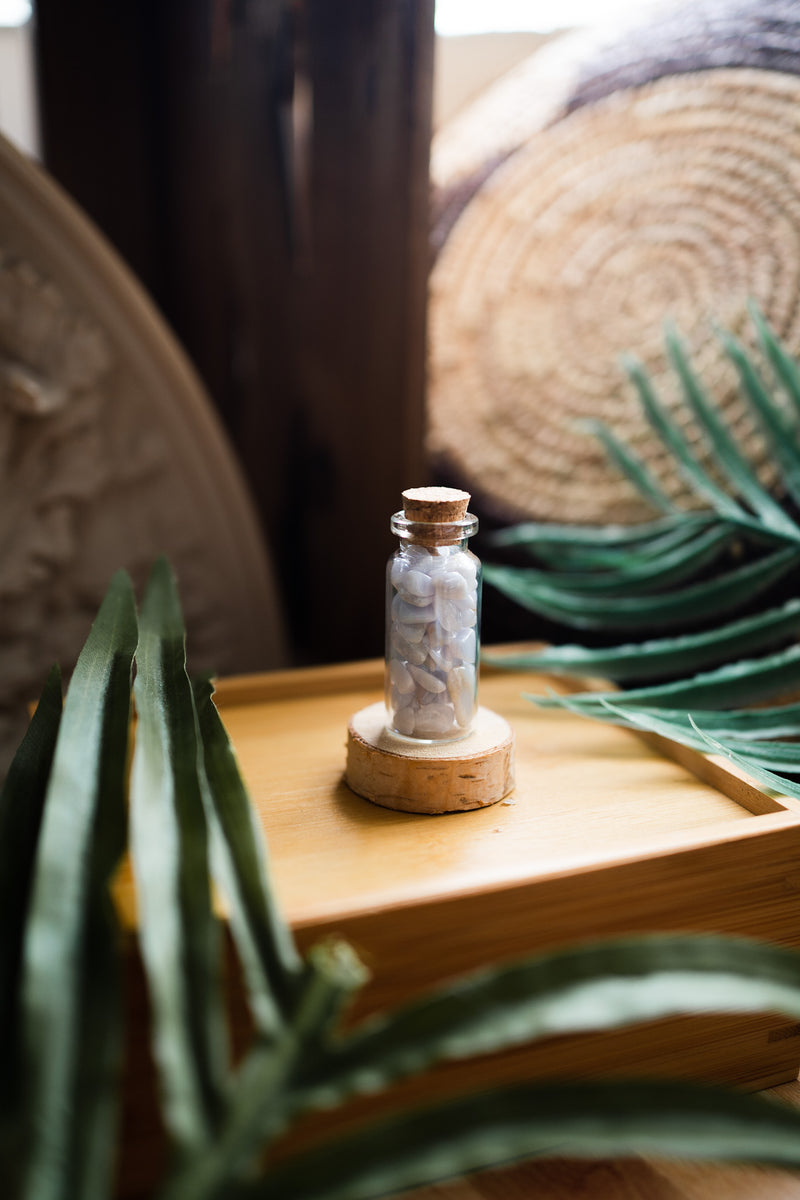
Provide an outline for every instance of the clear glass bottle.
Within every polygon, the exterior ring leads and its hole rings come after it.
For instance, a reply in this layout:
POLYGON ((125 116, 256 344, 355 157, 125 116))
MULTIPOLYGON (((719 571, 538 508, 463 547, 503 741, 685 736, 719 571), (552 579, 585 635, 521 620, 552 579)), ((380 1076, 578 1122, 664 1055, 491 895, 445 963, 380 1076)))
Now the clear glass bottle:
POLYGON ((467 512, 470 494, 452 488, 412 488, 403 493, 404 508, 391 517, 391 528, 401 543, 387 565, 385 688, 388 730, 417 742, 447 742, 465 737, 472 729, 478 705, 478 672, 480 641, 481 568, 479 559, 467 548, 467 539, 478 531, 478 519, 467 512))

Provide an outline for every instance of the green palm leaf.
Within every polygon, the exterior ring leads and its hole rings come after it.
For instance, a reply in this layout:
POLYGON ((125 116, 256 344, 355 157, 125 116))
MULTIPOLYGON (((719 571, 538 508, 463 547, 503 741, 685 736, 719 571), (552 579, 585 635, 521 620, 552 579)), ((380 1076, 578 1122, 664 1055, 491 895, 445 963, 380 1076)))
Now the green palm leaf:
POLYGON ((227 1049, 221 986, 219 920, 213 915, 208 869, 208 842, 201 777, 202 757, 191 685, 185 669, 185 632, 174 580, 164 559, 154 567, 142 605, 134 691, 138 717, 131 783, 131 847, 138 901, 139 937, 148 980, 153 1016, 154 1056, 158 1067, 165 1124, 177 1147, 186 1153, 205 1144, 218 1124, 227 1090, 227 1049))
MULTIPOLYGON (((675 715, 655 709, 632 708, 627 709, 606 701, 604 707, 611 720, 628 727, 644 729, 698 750, 708 752, 710 732, 708 719, 711 714, 705 709, 675 715)), ((751 769, 762 768, 772 773, 771 787, 780 773, 800 774, 800 743, 775 739, 761 740, 748 736, 743 737, 726 731, 723 739, 727 753, 736 755, 737 761, 751 769)), ((787 780, 782 779, 781 787, 791 786, 787 780)), ((800 725, 795 725, 794 733, 800 733, 800 725)))
POLYGON ((236 1195, 244 1200, 291 1196, 293 1200, 376 1200, 405 1189, 530 1157, 582 1157, 643 1155, 776 1164, 791 1167, 800 1166, 800 1113, 750 1096, 674 1083, 584 1083, 529 1084, 460 1099, 438 1107, 399 1116, 306 1152, 301 1159, 275 1167, 266 1178, 242 1188, 236 1195))
POLYGON ((691 584, 677 590, 653 595, 606 597, 553 587, 538 579, 528 580, 524 572, 516 568, 490 564, 484 566, 484 579, 523 607, 575 628, 611 630, 631 630, 690 624, 725 615, 756 599, 795 568, 800 560, 796 548, 784 547, 760 559, 698 583, 691 584))
POLYGON ((794 409, 796 418, 800 418, 800 369, 795 361, 782 345, 770 328, 756 305, 752 304, 749 307, 751 317, 757 332, 761 346, 768 361, 772 367, 794 409))
POLYGON ((788 1016, 800 1015, 800 981, 797 956, 793 952, 728 937, 656 935, 594 944, 544 955, 504 967, 493 967, 436 991, 401 1009, 369 1020, 354 1031, 329 1042, 297 1076, 297 1087, 305 1093, 304 1104, 328 1106, 352 1094, 373 1092, 438 1063, 472 1057, 562 1034, 605 1030, 682 1013, 776 1011, 788 1016))
POLYGON ((487 664, 508 669, 571 675, 594 675, 623 683, 669 675, 690 674, 704 668, 740 658, 779 644, 800 633, 800 600, 793 599, 778 607, 703 632, 652 639, 602 648, 590 648, 578 645, 550 646, 538 651, 522 652, 484 651, 483 659, 487 664))
POLYGON ((248 983, 250 1008, 257 1028, 262 1035, 274 1035, 289 1017, 298 998, 303 966, 290 931, 274 904, 260 829, 238 768, 233 748, 211 698, 211 684, 199 680, 194 687, 207 786, 203 791, 212 838, 214 872, 228 901, 231 924, 248 983))
POLYGON ((771 788, 779 794, 790 796, 800 801, 800 784, 783 776, 751 759, 751 757, 730 748, 727 742, 723 743, 698 726, 690 713, 689 721, 710 751, 725 757, 734 764, 743 768, 750 776, 771 788))
POLYGON ((332 1032, 342 1009, 366 978, 366 972, 351 949, 344 942, 314 947, 291 1020, 278 1038, 256 1042, 243 1060, 216 1136, 177 1164, 158 1194, 160 1200, 205 1200, 228 1195, 230 1183, 248 1170, 255 1156, 284 1131, 300 1106, 291 1085, 305 1058, 313 1059, 332 1032))
MULTIPOLYGON (((694 748, 721 755, 742 769, 752 777, 779 794, 800 800, 800 783, 781 774, 770 761, 772 748, 780 743, 754 741, 743 737, 737 739, 724 732, 724 741, 710 732, 710 714, 700 710, 677 717, 660 711, 636 708, 622 709, 607 701, 605 705, 609 718, 622 724, 656 733, 694 748)), ((800 736, 800 725, 795 725, 794 732, 800 736)))
POLYGON ((641 706, 651 707, 722 708, 757 702, 793 688, 800 682, 800 644, 795 644, 782 651, 756 659, 737 661, 687 679, 678 679, 668 683, 613 693, 586 692, 573 694, 568 697, 528 695, 530 699, 540 707, 548 708, 565 706, 589 714, 608 701, 622 708, 641 706))
POLYGON ((132 660, 136 644, 136 616, 130 581, 123 572, 115 576, 76 665, 67 693, 49 777, 23 946, 22 986, 26 1112, 29 1116, 27 1163, 21 1195, 39 1200, 106 1197, 108 1190, 117 1110, 122 1027, 117 931, 108 891, 110 877, 124 849, 125 811, 124 803, 132 660))
POLYGON ((519 549, 555 569, 582 571, 623 569, 651 563, 663 553, 668 553, 692 540, 703 530, 720 524, 720 518, 713 512, 680 515, 632 527, 607 526, 591 527, 525 523, 492 533, 488 540, 490 545, 502 548, 519 549))
POLYGON ((730 526, 720 523, 710 527, 701 528, 691 540, 643 561, 633 561, 629 559, 615 570, 572 571, 567 573, 547 572, 530 568, 520 570, 514 577, 526 587, 533 589, 539 584, 551 592, 558 591, 595 595, 622 596, 646 594, 680 583, 719 561, 738 540, 738 534, 730 526))
POLYGON ((624 361, 627 372, 637 390, 643 410, 649 422, 673 457, 677 467, 698 497, 715 509, 718 514, 730 522, 744 526, 758 524, 711 476, 692 451, 687 440, 672 416, 656 395, 650 380, 641 364, 629 356, 624 361))
POLYGON ((654 508, 668 514, 676 511, 677 506, 665 492, 645 463, 628 448, 606 424, 596 420, 585 420, 580 424, 586 432, 594 434, 603 446, 610 462, 629 480, 640 495, 654 508))
MULTIPOLYGON (((614 1028, 680 1013, 777 1011, 794 1019, 800 1016, 800 960, 793 952, 740 939, 711 936, 657 936, 625 939, 581 947, 482 972, 436 991, 403 1009, 370 1020, 345 1035, 330 1027, 324 989, 318 982, 293 1041, 286 1041, 282 1050, 256 1048, 247 1058, 217 1141, 193 1155, 169 1181, 159 1200, 210 1200, 245 1165, 259 1147, 302 1111, 334 1106, 354 1095, 382 1091, 394 1082, 443 1061, 462 1059, 561 1034, 614 1028)), ((327 1196, 324 1188, 309 1195, 327 1196)), ((272 1170, 265 1180, 274 1187, 272 1170)))
POLYGON ((666 340, 668 353, 679 377, 688 403, 713 449, 715 463, 725 471, 734 493, 748 504, 763 528, 789 540, 800 540, 800 529, 788 516, 781 507, 759 483, 751 465, 746 459, 719 413, 710 401, 690 366, 676 333, 670 328, 666 340))
POLYGON ((720 334, 728 356, 738 370, 742 391, 747 397, 767 437, 771 450, 780 466, 783 485, 796 504, 800 502, 800 456, 797 438, 798 434, 797 419, 791 421, 769 393, 755 365, 738 340, 723 330, 720 334))

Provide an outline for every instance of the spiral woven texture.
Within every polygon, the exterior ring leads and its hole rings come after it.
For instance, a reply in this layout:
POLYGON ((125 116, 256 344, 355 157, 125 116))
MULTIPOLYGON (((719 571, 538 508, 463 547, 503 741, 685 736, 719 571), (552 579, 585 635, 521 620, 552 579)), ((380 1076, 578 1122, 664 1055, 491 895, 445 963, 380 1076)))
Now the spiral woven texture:
POLYGON ((792 74, 749 68, 724 68, 662 78, 583 107, 529 139, 484 181, 452 227, 431 275, 429 447, 452 481, 470 488, 488 510, 503 518, 589 522, 634 522, 652 515, 580 422, 600 418, 637 449, 670 497, 691 503, 673 461, 649 429, 619 360, 628 351, 641 360, 701 456, 703 440, 684 410, 664 349, 664 321, 675 322, 695 368, 767 484, 772 481, 771 464, 713 328, 722 325, 753 345, 746 301, 755 299, 780 338, 796 353, 800 350, 800 79, 792 74))

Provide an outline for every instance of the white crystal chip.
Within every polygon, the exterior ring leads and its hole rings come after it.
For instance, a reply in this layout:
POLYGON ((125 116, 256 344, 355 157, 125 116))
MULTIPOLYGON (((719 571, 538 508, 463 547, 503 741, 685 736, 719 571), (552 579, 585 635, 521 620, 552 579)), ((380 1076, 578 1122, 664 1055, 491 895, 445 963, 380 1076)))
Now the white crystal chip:
POLYGON ((387 634, 387 703, 390 727, 405 736, 427 740, 444 740, 463 736, 471 726, 477 706, 477 680, 479 580, 477 559, 468 551, 453 545, 431 549, 410 543, 391 560, 389 574, 391 604, 387 634))

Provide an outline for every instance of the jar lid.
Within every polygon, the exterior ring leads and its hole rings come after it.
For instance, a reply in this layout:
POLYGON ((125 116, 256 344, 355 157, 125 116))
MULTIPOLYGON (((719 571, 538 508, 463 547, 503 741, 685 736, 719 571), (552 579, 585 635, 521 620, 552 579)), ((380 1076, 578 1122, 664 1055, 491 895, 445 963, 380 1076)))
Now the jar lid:
POLYGON ((478 529, 478 519, 466 510, 471 497, 468 492, 446 487, 425 487, 407 489, 402 493, 404 509, 392 516, 390 524, 393 533, 402 538, 423 545, 444 545, 459 542, 475 534, 478 529))
POLYGON ((410 521, 424 523, 446 523, 459 522, 465 519, 471 495, 467 492, 447 487, 422 487, 406 489, 402 494, 405 516, 410 521))

